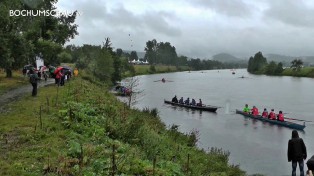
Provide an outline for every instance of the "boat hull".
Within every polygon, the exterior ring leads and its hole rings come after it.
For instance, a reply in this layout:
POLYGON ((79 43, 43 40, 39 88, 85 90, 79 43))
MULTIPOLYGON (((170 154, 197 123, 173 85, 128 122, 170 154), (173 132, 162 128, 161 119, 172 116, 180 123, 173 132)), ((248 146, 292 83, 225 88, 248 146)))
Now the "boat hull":
POLYGON ((218 108, 219 107, 209 106, 195 106, 183 104, 171 102, 171 101, 164 100, 164 103, 169 104, 176 106, 184 107, 192 109, 201 110, 205 111, 216 112, 216 111, 218 108))
POLYGON ((271 120, 267 118, 263 118, 263 117, 259 115, 257 116, 255 116, 251 114, 244 113, 244 112, 240 110, 236 110, 236 113, 239 114, 244 115, 246 117, 262 121, 272 123, 270 124, 275 124, 281 126, 287 127, 292 129, 301 130, 305 130, 303 129, 307 126, 299 124, 291 122, 285 121, 283 122, 275 120, 271 120))

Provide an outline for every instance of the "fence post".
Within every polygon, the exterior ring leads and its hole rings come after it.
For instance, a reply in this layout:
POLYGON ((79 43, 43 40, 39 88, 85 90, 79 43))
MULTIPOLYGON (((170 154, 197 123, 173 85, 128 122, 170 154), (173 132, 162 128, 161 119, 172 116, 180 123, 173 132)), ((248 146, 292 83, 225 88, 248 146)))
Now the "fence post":
POLYGON ((42 119, 42 104, 40 107, 40 114, 39 119, 40 117, 39 121, 40 119, 40 124, 41 130, 43 128, 42 119))

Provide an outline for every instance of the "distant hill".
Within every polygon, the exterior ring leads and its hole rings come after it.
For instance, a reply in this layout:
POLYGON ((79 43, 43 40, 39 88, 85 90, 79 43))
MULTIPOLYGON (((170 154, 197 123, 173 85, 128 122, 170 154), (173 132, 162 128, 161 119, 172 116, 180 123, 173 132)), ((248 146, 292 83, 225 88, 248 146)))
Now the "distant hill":
POLYGON ((284 63, 283 64, 287 66, 288 65, 292 65, 289 63, 295 59, 302 59, 302 60, 306 65, 309 64, 313 65, 314 63, 314 56, 288 56, 276 54, 266 54, 265 57, 266 57, 268 62, 273 61, 278 62, 276 63, 280 62, 284 63))
POLYGON ((234 56, 227 53, 221 53, 217 54, 213 56, 212 55, 212 60, 214 60, 222 62, 236 62, 240 61, 240 59, 234 56))

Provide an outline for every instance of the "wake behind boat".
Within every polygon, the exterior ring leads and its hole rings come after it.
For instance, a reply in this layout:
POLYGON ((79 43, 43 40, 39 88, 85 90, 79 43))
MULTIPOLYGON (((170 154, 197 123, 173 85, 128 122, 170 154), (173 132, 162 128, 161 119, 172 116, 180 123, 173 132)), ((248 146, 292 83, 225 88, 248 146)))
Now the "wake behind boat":
POLYGON ((205 105, 207 106, 202 105, 204 106, 196 106, 190 105, 179 103, 175 103, 171 101, 165 100, 164 99, 164 103, 169 104, 176 106, 184 107, 192 109, 201 110, 213 112, 217 112, 215 111, 219 108, 215 106, 205 105))
POLYGON ((307 126, 305 126, 305 121, 303 125, 287 121, 281 121, 273 120, 266 118, 263 117, 259 115, 255 115, 257 116, 250 114, 246 113, 240 110, 236 110, 236 113, 239 114, 244 115, 246 117, 258 120, 267 122, 281 126, 283 126, 294 129, 301 130, 305 130, 303 129, 307 126))

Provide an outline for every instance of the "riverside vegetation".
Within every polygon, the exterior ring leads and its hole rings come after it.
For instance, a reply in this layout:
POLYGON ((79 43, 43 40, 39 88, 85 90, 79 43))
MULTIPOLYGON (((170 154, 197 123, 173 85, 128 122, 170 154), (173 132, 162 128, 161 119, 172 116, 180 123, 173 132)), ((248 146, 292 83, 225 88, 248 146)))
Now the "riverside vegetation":
POLYGON ((178 126, 174 125, 168 127, 160 121, 157 109, 132 110, 117 100, 114 96, 104 89, 105 85, 94 81, 89 76, 83 76, 84 79, 78 78, 67 83, 65 87, 48 86, 39 90, 39 96, 35 98, 27 95, 19 101, 6 106, 8 110, 0 115, 0 175, 105 175, 223 175, 245 175, 244 171, 240 170, 239 166, 227 164, 229 153, 221 149, 213 148, 206 151, 197 148, 198 133, 195 129, 188 134, 184 134, 178 131, 178 126))

